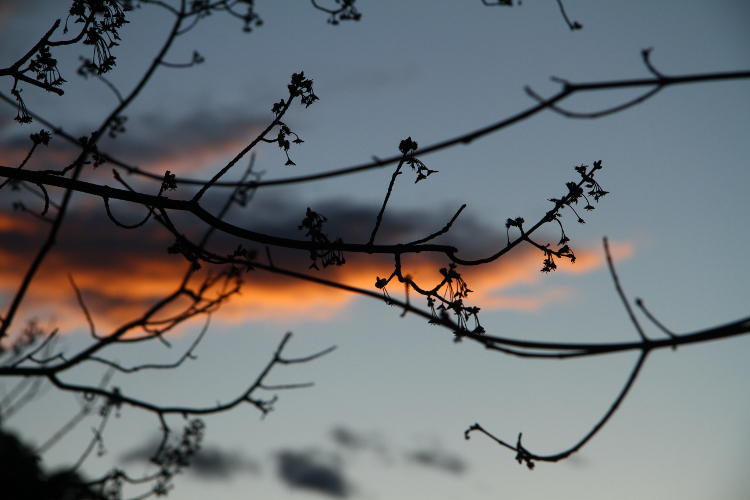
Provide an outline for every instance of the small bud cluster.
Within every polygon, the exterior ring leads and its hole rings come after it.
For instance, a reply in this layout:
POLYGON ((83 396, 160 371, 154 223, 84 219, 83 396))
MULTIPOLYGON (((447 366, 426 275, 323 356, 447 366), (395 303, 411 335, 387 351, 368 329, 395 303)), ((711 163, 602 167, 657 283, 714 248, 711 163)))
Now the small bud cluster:
MULTIPOLYGON (((330 266, 337 266, 345 264, 345 259, 341 251, 329 249, 324 249, 332 243, 323 231, 323 224, 327 222, 327 218, 308 207, 304 218, 298 227, 299 230, 305 230, 307 235, 316 246, 317 248, 310 250, 309 254, 312 262, 309 268, 319 270, 318 260, 323 268, 330 266)), ((332 242, 335 243, 342 243, 340 238, 332 242)))
POLYGON ((437 173, 438 171, 430 169, 420 160, 413 156, 418 147, 417 143, 409 137, 406 138, 399 143, 399 150, 404 156, 404 163, 410 166, 417 175, 415 182, 416 183, 427 178, 432 174, 437 173))

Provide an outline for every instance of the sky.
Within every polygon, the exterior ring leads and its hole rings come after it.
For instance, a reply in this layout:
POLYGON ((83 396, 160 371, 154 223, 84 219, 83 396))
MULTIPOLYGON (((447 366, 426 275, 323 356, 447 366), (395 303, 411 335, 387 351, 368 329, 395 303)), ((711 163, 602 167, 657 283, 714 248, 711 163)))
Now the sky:
MULTIPOLYGON (((746 499, 750 491, 745 465, 750 461, 747 337, 653 353, 626 402, 603 431, 572 459, 527 470, 509 452, 478 436, 466 442, 462 432, 475 421, 512 442, 521 431, 528 449, 553 454, 575 443, 602 415, 628 375, 636 353, 567 361, 523 360, 485 351, 381 302, 291 280, 252 273, 242 293, 211 318, 209 333, 196 351, 197 358, 174 371, 113 378, 125 392, 166 404, 204 405, 232 398, 263 368, 286 331, 293 331, 289 354, 297 357, 337 345, 336 351, 311 363, 274 368, 272 383, 315 382, 312 388, 280 392, 275 411, 263 418, 249 406, 208 418, 204 448, 193 468, 177 477, 174 498, 446 498, 746 499)), ((421 147, 485 126, 534 105, 523 87, 550 96, 560 88, 550 75, 576 82, 649 77, 640 52, 650 46, 653 65, 667 75, 750 69, 750 7, 743 1, 564 2, 569 15, 584 27, 570 32, 554 2, 530 1, 510 8, 455 1, 360 1, 361 21, 332 25, 307 2, 255 2, 265 24, 243 34, 241 21, 216 13, 177 41, 166 60, 184 63, 197 49, 206 62, 190 69, 162 68, 128 111, 127 132, 100 149, 150 171, 205 178, 213 174, 271 120, 271 105, 284 95, 290 74, 303 70, 321 99, 308 108, 294 106, 284 121, 305 141, 289 150, 295 166, 273 144, 257 147, 254 167, 266 180, 319 172, 395 155, 399 141, 410 135, 421 147)), ((601 237, 609 236, 623 286, 631 297, 640 297, 675 332, 693 331, 744 317, 748 309, 747 227, 750 143, 750 81, 671 86, 640 106, 598 120, 569 119, 548 111, 484 138, 419 158, 438 173, 415 185, 410 171, 400 177, 386 211, 379 242, 411 241, 439 229, 464 202, 468 205, 443 241, 463 246, 469 256, 480 256, 504 243, 506 218, 539 219, 574 176, 573 166, 603 161, 599 181, 609 193, 579 225, 570 212, 563 219, 579 260, 548 275, 539 272, 542 256, 522 247, 494 265, 464 271, 487 333, 534 340, 609 342, 637 339, 604 265, 601 237)), ((72 273, 103 332, 173 289, 186 265, 164 251, 172 241, 154 224, 136 233, 111 227, 98 199, 77 195, 57 247, 30 290, 22 315, 62 329, 61 346, 73 352, 89 343, 87 327, 67 278, 72 273)), ((260 189, 245 210, 230 213, 231 222, 259 231, 295 237, 307 206, 327 216, 327 233, 364 242, 382 202, 393 166, 325 181, 260 189)), ((89 133, 117 102, 106 85, 76 76, 77 57, 90 49, 78 47, 58 52, 66 93, 61 97, 24 87, 28 107, 77 137, 89 133)), ((0 297, 5 305, 45 231, 31 216, 11 211, 19 198, 31 206, 39 201, 5 189, 0 192, 0 297)), ((154 416, 124 407, 105 432, 106 454, 88 459, 83 470, 93 477, 114 463, 144 471, 159 430, 154 416)), ((142 6, 122 31, 116 69, 107 77, 123 91, 132 88, 165 37, 169 15, 157 7, 142 6)), ((0 0, 0 57, 6 62, 24 53, 58 17, 65 18, 65 2, 0 0)), ((5 423, 37 447, 78 407, 78 400, 49 388, 5 423)), ((174 332, 172 346, 131 344, 110 354, 125 364, 176 359, 201 330, 203 317, 174 332)), ((0 165, 18 165, 40 124, 17 126, 14 109, 0 102, 0 165)), ((389 272, 388 259, 348 255, 348 264, 319 274, 374 291, 375 278, 389 272)), ((97 419, 92 415, 42 457, 51 469, 76 460, 97 419)), ((633 91, 585 93, 565 101, 566 109, 592 111, 633 98, 633 91)), ((58 167, 76 152, 55 136, 27 168, 58 167)), ((444 263, 427 255, 404 263, 414 276, 428 281, 444 263)), ((308 256, 278 251, 274 260, 305 269, 308 256)), ((138 220, 141 212, 125 203, 112 203, 121 219, 138 220)), ((89 381, 102 375, 98 366, 71 373, 71 380, 89 381)), ((115 185, 106 164, 87 178, 115 185)), ((215 209, 222 193, 210 192, 205 203, 215 209)), ((220 236, 216 248, 232 248, 237 241, 220 236)), ((0 80, 0 91, 8 95, 13 82, 0 80)), ((134 186, 148 190, 147 183, 128 176, 134 186)), ((191 232, 194 220, 178 219, 191 232)), ((188 196, 184 185, 173 196, 188 196)))

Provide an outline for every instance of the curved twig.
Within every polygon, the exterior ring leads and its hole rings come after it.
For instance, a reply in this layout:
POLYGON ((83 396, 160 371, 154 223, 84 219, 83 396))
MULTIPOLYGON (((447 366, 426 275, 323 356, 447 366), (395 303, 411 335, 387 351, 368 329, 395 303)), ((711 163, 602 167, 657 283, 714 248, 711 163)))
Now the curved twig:
POLYGON ((571 31, 580 30, 583 26, 577 21, 572 21, 568 16, 565 10, 562 0, 556 0, 562 16, 564 20, 570 29, 571 31))
POLYGON ((315 359, 332 351, 330 348, 308 357, 290 361, 281 357, 281 353, 291 337, 291 333, 287 332, 277 348, 272 358, 261 371, 254 381, 238 396, 224 403, 218 403, 212 406, 200 407, 178 406, 163 406, 140 399, 128 396, 118 391, 102 389, 96 387, 70 383, 64 381, 55 373, 49 373, 45 376, 53 385, 62 390, 68 392, 86 393, 95 396, 101 396, 108 400, 138 408, 157 414, 162 421, 166 415, 174 414, 181 415, 206 415, 224 412, 244 403, 248 403, 259 409, 262 413, 266 413, 272 409, 267 401, 252 399, 252 393, 259 387, 275 365, 280 364, 287 364, 291 362, 304 362, 309 359, 315 359))
POLYGON ((153 207, 146 207, 148 211, 145 217, 140 221, 130 225, 119 222, 114 216, 111 211, 109 205, 109 197, 103 197, 103 199, 107 215, 112 222, 119 227, 126 229, 132 229, 140 227, 146 223, 149 220, 153 213, 153 207))
MULTIPOLYGON (((664 87, 659 85, 627 102, 603 110, 592 112, 577 112, 568 110, 555 105, 550 105, 549 108, 559 114, 568 118, 585 119, 597 119, 612 114, 618 113, 624 110, 644 102, 658 93, 664 87)), ((528 86, 524 88, 528 95, 539 102, 544 102, 544 99, 528 86)))
POLYGON ((607 423, 616 412, 632 387, 643 366, 649 350, 643 349, 624 386, 607 411, 588 433, 581 438, 576 444, 561 452, 548 455, 541 455, 531 452, 521 444, 522 435, 519 433, 517 444, 514 446, 495 436, 486 430, 478 423, 473 424, 464 432, 465 438, 469 440, 471 432, 481 432, 500 445, 516 452, 516 460, 520 463, 524 463, 533 470, 535 461, 556 462, 567 458, 578 451, 590 441, 607 423))

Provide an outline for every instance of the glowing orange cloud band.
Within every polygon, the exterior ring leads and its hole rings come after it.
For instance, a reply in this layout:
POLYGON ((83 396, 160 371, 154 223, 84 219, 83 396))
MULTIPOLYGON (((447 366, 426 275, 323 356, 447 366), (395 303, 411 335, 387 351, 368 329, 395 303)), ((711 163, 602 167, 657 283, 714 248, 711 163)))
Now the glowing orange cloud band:
MULTIPOLYGON (((138 316, 149 306, 175 289, 186 269, 186 261, 163 252, 149 254, 114 256, 111 261, 92 262, 63 252, 52 253, 30 287, 24 316, 54 317, 62 329, 84 328, 85 321, 69 281, 69 275, 73 276, 99 327, 111 327, 138 316)), ((242 291, 223 306, 217 316, 225 321, 238 322, 249 320, 276 320, 280 321, 327 320, 342 312, 356 297, 351 293, 261 271, 251 271, 245 276, 242 291)), ((542 256, 537 250, 527 247, 513 252, 504 259, 479 267, 458 268, 473 292, 465 302, 486 309, 536 310, 551 302, 563 300, 570 295, 568 291, 543 286, 545 276, 540 271, 542 256), (512 295, 512 288, 520 285, 530 286, 530 292, 524 296, 512 295)), ((353 286, 373 290, 376 276, 387 276, 393 267, 390 261, 370 256, 351 256, 347 265, 312 273, 353 286)), ((30 255, 18 255, 0 248, 0 292, 7 300, 20 282, 30 260, 30 255)), ((438 269, 447 263, 427 255, 411 257, 404 262, 404 271, 426 287, 436 283, 439 278, 438 269)), ((598 249, 578 249, 576 264, 559 261, 557 273, 572 274, 586 273, 603 266, 603 253, 598 249)), ((612 245, 614 257, 618 259, 630 257, 633 247, 625 242, 612 245)), ((16 228, 13 218, 3 214, 0 218, 0 231, 16 228)), ((386 288, 393 297, 402 296, 403 287, 394 281, 386 288)))

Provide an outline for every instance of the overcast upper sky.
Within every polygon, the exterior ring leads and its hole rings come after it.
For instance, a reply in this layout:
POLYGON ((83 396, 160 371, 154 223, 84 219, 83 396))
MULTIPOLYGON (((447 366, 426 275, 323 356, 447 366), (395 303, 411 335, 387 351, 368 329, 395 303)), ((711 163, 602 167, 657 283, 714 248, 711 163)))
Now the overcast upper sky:
MULTIPOLYGON (((651 358, 635 388, 611 423, 572 461, 527 470, 508 452, 481 438, 463 439, 463 429, 476 421, 512 442, 521 430, 529 448, 540 453, 559 451, 578 440, 605 411, 627 375, 633 354, 565 362, 512 359, 451 341, 451 335, 379 302, 258 273, 249 274, 244 292, 213 318, 211 331, 192 362, 178 372, 114 377, 124 391, 164 403, 208 405, 234 397, 261 369, 285 331, 295 331, 289 348, 299 356, 336 344, 337 351, 308 365, 275 368, 272 383, 315 381, 314 388, 281 393, 275 411, 262 421, 250 407, 207 419, 206 448, 193 473, 177 479, 176 498, 415 498, 746 499, 750 409, 747 393, 749 339, 741 338, 658 353, 651 358)), ((186 63, 197 49, 206 61, 191 69, 162 68, 128 111, 127 133, 100 146, 112 156, 160 175, 167 169, 187 177, 210 177, 272 119, 271 105, 285 95, 290 75, 303 69, 321 99, 308 108, 293 106, 285 121, 305 142, 291 148, 292 167, 274 144, 257 147, 254 169, 267 180, 319 172, 398 154, 399 141, 410 135, 421 147, 477 129, 534 105, 523 86, 549 96, 560 88, 550 75, 577 82, 649 77, 640 50, 652 47, 651 62, 666 75, 750 69, 750 8, 745 1, 605 2, 566 0, 566 12, 584 28, 571 33, 554 1, 527 1, 511 8, 483 6, 481 1, 357 1, 363 20, 333 26, 307 2, 258 0, 255 7, 265 23, 247 35, 240 20, 216 13, 178 40, 166 60, 186 63)), ((603 161, 599 181, 609 193, 580 225, 570 211, 562 218, 579 260, 548 276, 540 273, 542 256, 522 247, 497 264, 464 271, 489 334, 554 341, 612 341, 636 339, 603 264, 601 237, 610 236, 623 284, 632 297, 640 296, 676 332, 692 331, 743 317, 748 313, 747 219, 750 178, 750 81, 671 86, 637 107, 598 120, 568 119, 548 111, 476 141, 420 158, 437 173, 415 185, 411 171, 399 177, 379 234, 383 241, 410 241, 439 230, 464 202, 468 205, 444 240, 477 257, 504 245, 506 218, 539 219, 575 176, 573 166, 603 161)), ((86 325, 68 281, 73 274, 102 329, 113 327, 173 288, 187 264, 165 250, 172 242, 154 223, 134 232, 111 227, 99 200, 77 195, 58 246, 30 291, 24 315, 62 326, 70 351, 87 344, 86 325)), ((229 215, 235 224, 268 233, 304 238, 298 227, 308 206, 326 216, 328 236, 365 242, 384 197, 393 166, 302 185, 262 188, 248 206, 229 215)), ((27 105, 75 137, 89 134, 117 103, 105 84, 75 75, 79 55, 90 57, 90 46, 56 51, 66 83, 63 98, 24 86, 27 105)), ((41 200, 6 188, 0 191, 0 298, 12 293, 45 229, 31 217, 11 210, 15 200, 37 207, 41 200)), ((157 6, 145 6, 133 12, 114 53, 119 64, 108 78, 124 92, 132 88, 165 37, 169 15, 157 6)), ((67 2, 0 0, 0 58, 7 62, 22 55, 58 17, 65 18, 67 2)), ((148 471, 144 458, 159 424, 153 417, 127 409, 108 428, 106 457, 92 458, 86 472, 94 475, 113 462, 148 471)), ((58 413, 75 413, 76 401, 50 391, 6 423, 37 445, 54 431, 58 413)), ((0 101, 0 165, 15 166, 22 160, 40 124, 17 126, 13 108, 0 101)), ((374 256, 348 256, 349 263, 321 274, 370 290, 391 262, 374 256)), ((202 326, 200 321, 183 329, 170 350, 160 345, 116 350, 113 356, 126 363, 175 359, 202 326)), ((43 457, 49 466, 74 461, 96 420, 90 419, 43 457)), ((563 103, 567 109, 591 112, 635 97, 634 91, 585 93, 563 103)), ((27 165, 36 169, 62 167, 75 151, 59 136, 27 165)), ((429 282, 445 261, 421 254, 405 263, 413 275, 429 282)), ((277 261, 302 270, 310 263, 306 253, 277 252, 277 261)), ((112 203, 122 220, 138 220, 142 213, 124 203, 112 203)), ((106 164, 90 175, 91 180, 116 185, 106 164)), ((219 237, 215 248, 233 248, 237 241, 219 237)), ((154 186, 130 176, 133 185, 146 191, 154 186)), ((13 82, 0 79, 0 91, 8 96, 13 82)), ((172 196, 186 198, 192 191, 184 184, 172 196)), ((206 203, 215 209, 222 195, 217 190, 206 203)), ((557 228, 549 227, 544 241, 557 241, 557 228)), ((85 369, 74 376, 83 379, 99 372, 85 369)), ((178 219, 191 232, 194 219, 178 219)))

